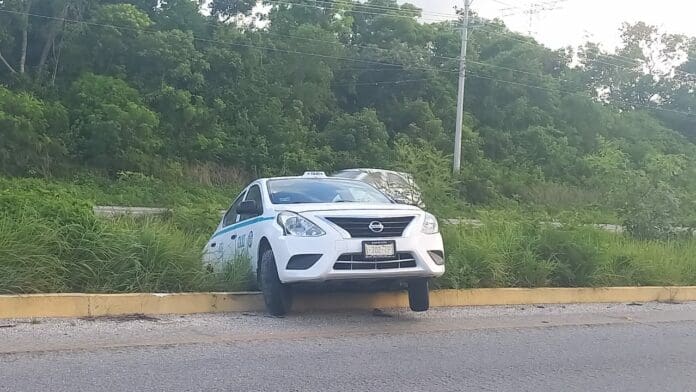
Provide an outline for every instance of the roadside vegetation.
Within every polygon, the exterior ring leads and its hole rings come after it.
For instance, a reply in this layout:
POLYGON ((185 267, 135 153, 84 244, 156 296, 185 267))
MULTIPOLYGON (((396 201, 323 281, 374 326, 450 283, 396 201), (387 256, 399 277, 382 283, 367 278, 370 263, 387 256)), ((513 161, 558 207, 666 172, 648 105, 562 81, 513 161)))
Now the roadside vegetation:
POLYGON ((667 240, 643 240, 582 225, 567 223, 561 228, 539 223, 538 217, 494 214, 483 218, 481 226, 445 226, 443 232, 447 253, 447 270, 445 276, 437 283, 442 287, 451 288, 502 287, 579 287, 690 285, 696 284, 696 241, 692 236, 667 240))
MULTIPOLYGON (((163 217, 102 219, 93 216, 90 203, 66 192, 6 191, 0 193, 0 293, 80 292, 109 293, 249 290, 255 285, 246 259, 233 260, 221 273, 210 273, 201 264, 201 252, 219 217, 216 209, 175 208, 171 214, 163 217)), ((696 241, 691 234, 648 240, 608 232, 570 220, 562 222, 563 226, 547 224, 548 215, 510 210, 493 212, 479 211, 480 225, 442 225, 448 259, 446 275, 434 284, 442 288, 619 286, 628 285, 696 285, 696 241)))
POLYGON ((450 173, 460 37, 455 22, 420 23, 417 8, 391 0, 369 0, 365 2, 263 1, 269 11, 261 24, 252 21, 255 1, 55 0, 33 1, 0 1, 0 199, 0 292, 85 291, 89 292, 184 291, 246 288, 250 282, 239 261, 221 275, 212 275, 200 265, 200 251, 223 210, 247 181, 258 177, 357 167, 389 168, 414 173, 429 209, 441 218, 475 218, 485 223, 482 227, 442 225, 448 254, 448 274, 437 283, 443 287, 460 287, 694 284, 694 240, 685 229, 696 225, 696 38, 673 34, 640 22, 621 26, 621 45, 611 54, 592 41, 575 48, 552 50, 508 29, 499 21, 474 17, 477 28, 471 31, 461 174, 450 173), (169 207, 174 212, 158 218, 99 220, 91 212, 92 205, 169 207), (617 223, 627 229, 623 234, 606 233, 585 224, 617 223), (560 228, 541 223, 563 223, 560 228))

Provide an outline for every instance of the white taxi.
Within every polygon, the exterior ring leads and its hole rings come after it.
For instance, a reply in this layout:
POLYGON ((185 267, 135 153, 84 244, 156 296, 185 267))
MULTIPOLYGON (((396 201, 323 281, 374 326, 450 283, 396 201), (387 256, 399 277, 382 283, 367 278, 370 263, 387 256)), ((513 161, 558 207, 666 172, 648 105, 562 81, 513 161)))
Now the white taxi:
POLYGON ((326 176, 320 172, 309 172, 300 177, 281 177, 256 180, 243 190, 226 213, 206 246, 204 262, 215 269, 241 255, 247 256, 256 275, 268 310, 272 315, 283 315, 289 311, 292 301, 292 285, 296 283, 375 279, 399 280, 407 283, 410 307, 414 311, 426 311, 429 306, 428 280, 440 276, 445 272, 443 243, 436 218, 418 207, 398 204, 375 188, 361 181, 326 176))

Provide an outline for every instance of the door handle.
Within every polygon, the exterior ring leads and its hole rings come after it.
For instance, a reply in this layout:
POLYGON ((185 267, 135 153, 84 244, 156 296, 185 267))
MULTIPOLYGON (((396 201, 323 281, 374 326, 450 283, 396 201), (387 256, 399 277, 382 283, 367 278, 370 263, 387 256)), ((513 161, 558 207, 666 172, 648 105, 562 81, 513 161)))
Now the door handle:
POLYGON ((235 240, 237 237, 236 233, 235 235, 234 233, 230 238, 232 239, 230 240, 235 240))

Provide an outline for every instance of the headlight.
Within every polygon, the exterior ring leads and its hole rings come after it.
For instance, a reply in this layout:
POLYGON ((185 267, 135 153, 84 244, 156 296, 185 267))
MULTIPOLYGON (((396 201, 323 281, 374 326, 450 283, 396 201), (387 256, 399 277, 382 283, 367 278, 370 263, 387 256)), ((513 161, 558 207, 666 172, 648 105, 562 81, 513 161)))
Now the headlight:
POLYGON ((422 229, 422 232, 426 234, 435 234, 439 232, 439 226, 437 220, 432 214, 428 213, 426 213, 422 229))
POLYGON ((301 237, 317 237, 325 235, 325 231, 315 224, 314 223, 298 214, 291 212, 280 212, 277 217, 277 222, 283 229, 285 235, 289 235, 301 237))

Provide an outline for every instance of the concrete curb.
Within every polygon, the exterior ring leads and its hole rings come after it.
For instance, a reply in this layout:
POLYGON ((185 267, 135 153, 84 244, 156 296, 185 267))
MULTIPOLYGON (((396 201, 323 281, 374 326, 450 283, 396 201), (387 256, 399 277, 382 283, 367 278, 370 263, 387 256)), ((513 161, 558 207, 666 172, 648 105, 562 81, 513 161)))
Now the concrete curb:
MULTIPOLYGON (((0 318, 92 317, 131 314, 186 314, 227 312, 264 311, 263 297, 258 293, 243 292, 239 293, 185 293, 163 294, 56 294, 0 295, 0 318)), ((431 292, 431 307, 444 307, 494 305, 551 304, 630 302, 675 302, 696 301, 696 286, 668 287, 621 287, 599 288, 538 288, 534 289, 512 288, 455 290, 439 290, 431 292)), ((402 292, 385 292, 381 293, 336 293, 317 295, 302 295, 297 298, 293 309, 298 311, 359 309, 366 310, 377 308, 404 308, 408 306, 407 295, 402 292)))

